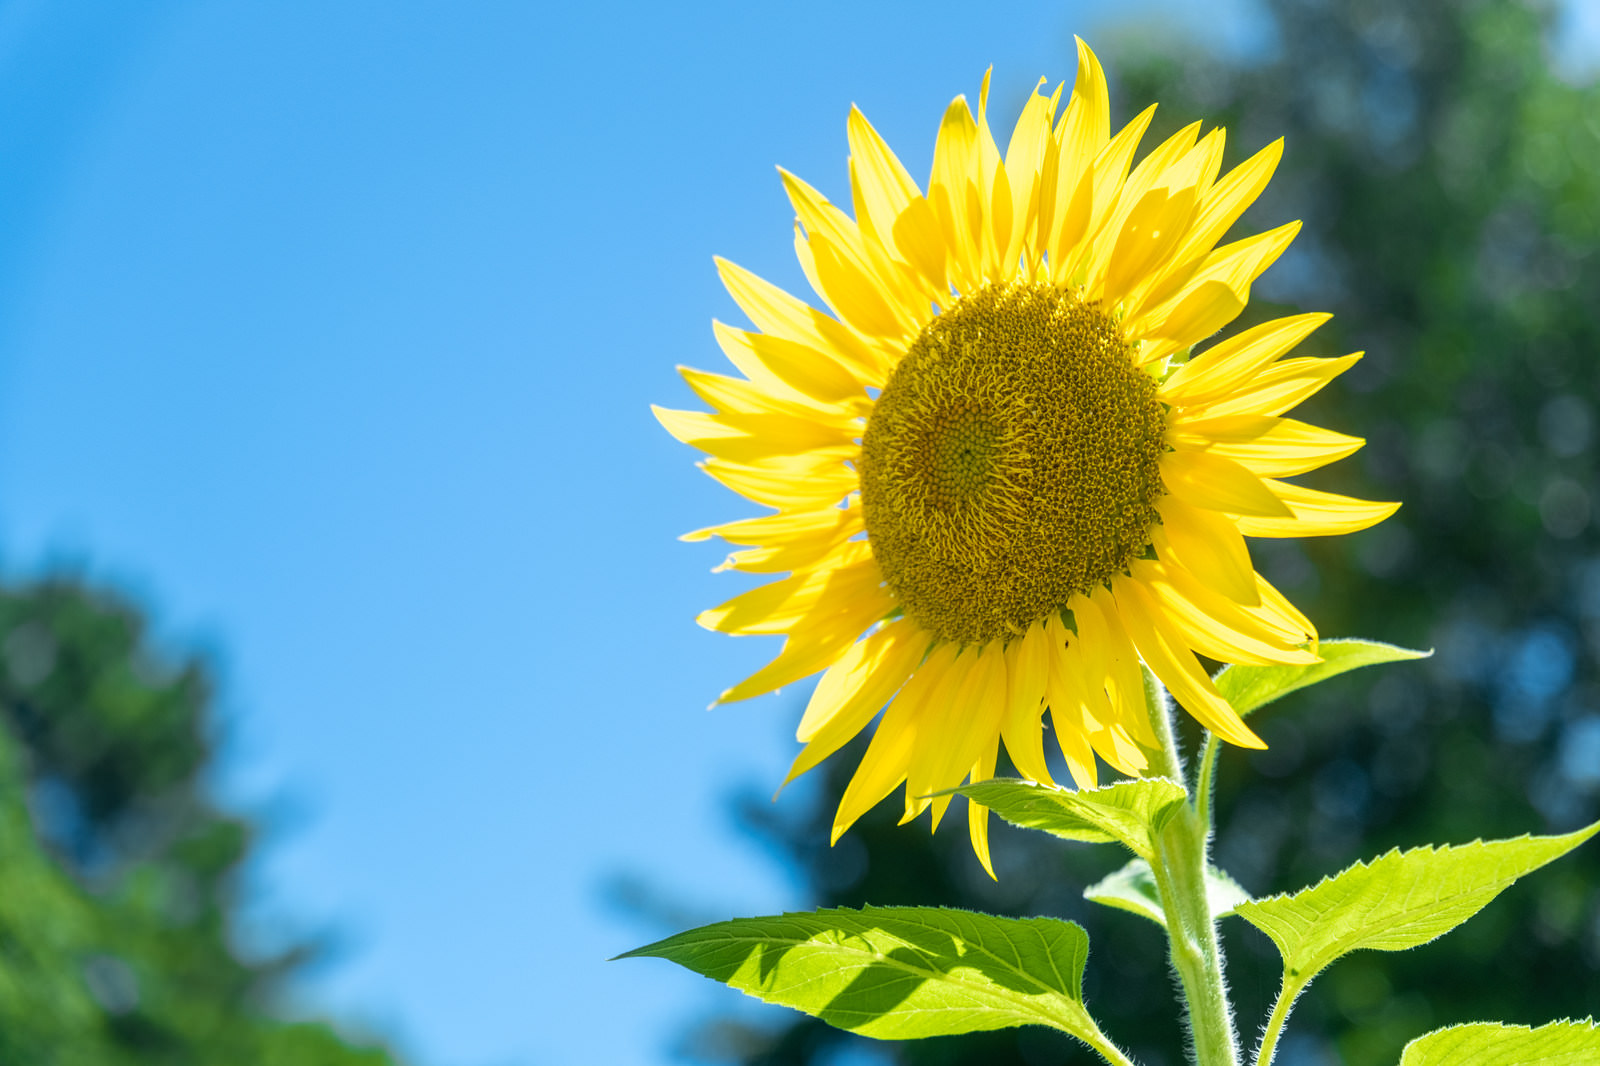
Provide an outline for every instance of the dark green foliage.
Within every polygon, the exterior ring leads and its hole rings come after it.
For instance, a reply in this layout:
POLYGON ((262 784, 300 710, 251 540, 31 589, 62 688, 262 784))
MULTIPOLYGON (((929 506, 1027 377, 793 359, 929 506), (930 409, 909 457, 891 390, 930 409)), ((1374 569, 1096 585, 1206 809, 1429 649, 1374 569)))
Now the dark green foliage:
MULTIPOLYGON (((1235 66, 1148 44, 1144 27, 1098 47, 1120 81, 1112 97, 1125 119, 1151 99, 1162 102, 1148 145, 1196 117, 1227 125, 1232 162, 1281 135, 1288 139, 1283 166, 1240 234, 1301 217, 1306 231, 1260 285, 1243 325, 1292 310, 1332 310, 1337 317, 1304 346, 1307 355, 1366 349, 1365 361, 1301 409, 1306 420, 1369 439, 1357 457, 1305 479, 1316 487, 1405 503, 1396 518, 1362 535, 1297 542, 1252 541, 1256 563, 1330 635, 1358 634, 1439 652, 1432 661, 1375 668, 1294 695, 1251 719, 1271 747, 1265 753, 1223 752, 1216 861, 1255 893, 1294 889, 1391 848, 1571 830, 1600 816, 1600 481, 1596 475, 1600 350, 1600 89, 1566 83, 1553 71, 1548 4, 1459 0, 1273 0, 1275 45, 1260 61, 1235 66)), ((1116 848, 1067 845, 996 825, 992 849, 1001 881, 990 883, 969 853, 959 817, 930 843, 885 804, 829 850, 828 817, 862 749, 859 745, 833 758, 805 810, 799 791, 745 809, 755 832, 802 867, 819 905, 948 904, 1007 914, 1052 914, 1083 923, 1091 936, 1084 995, 1105 1031, 1151 1066, 1184 1061, 1161 933, 1152 923, 1084 903, 1077 893, 1125 861, 1116 848)), ((1595 1013, 1600 982, 1600 849, 1586 847, 1508 891, 1457 932, 1409 953, 1341 959, 1314 984, 1290 1021, 1279 1062, 1391 1066, 1408 1040, 1442 1024, 1489 1019, 1529 1025, 1595 1013)), ((692 1058, 763 1065, 821 1063, 848 1045, 867 1062, 1013 1064, 1093 1061, 1091 1053, 1041 1029, 878 1045, 773 1011, 703 1027, 684 1050, 692 1058)), ((1247 1040, 1264 1019, 1279 978, 1278 954, 1263 935, 1231 918, 1224 924, 1230 979, 1247 1040)))
POLYGON ((206 795, 206 774, 211 756, 210 686, 202 666, 192 661, 175 668, 153 647, 139 615, 129 606, 65 580, 0 591, 0 1062, 47 1066, 211 1066, 216 1063, 312 1066, 387 1066, 395 1060, 383 1050, 352 1046, 324 1024, 284 1022, 275 1013, 284 980, 303 952, 258 961, 241 960, 231 945, 239 868, 251 846, 251 825, 216 809, 206 795))

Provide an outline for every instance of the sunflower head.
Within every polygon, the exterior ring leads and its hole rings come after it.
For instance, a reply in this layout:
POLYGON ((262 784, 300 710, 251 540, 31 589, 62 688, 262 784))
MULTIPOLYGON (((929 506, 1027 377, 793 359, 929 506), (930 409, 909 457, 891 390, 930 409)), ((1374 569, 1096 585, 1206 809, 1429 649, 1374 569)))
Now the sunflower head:
MULTIPOLYGON (((834 836, 903 783, 907 820, 931 807, 936 826, 951 798, 936 792, 993 775, 1001 747, 1024 777, 1051 782, 1042 736, 1048 713, 1069 773, 1081 787, 1096 784, 1099 759, 1125 774, 1142 772, 1155 739, 1147 714, 1141 665, 1155 674, 1202 724, 1238 745, 1262 744, 1215 690, 1197 655, 1229 663, 1314 663, 1317 634, 1309 621, 1253 569, 1244 538, 1340 534, 1376 524, 1397 506, 1332 495, 1284 480, 1348 455, 1363 442, 1282 416, 1357 360, 1285 357, 1328 316, 1309 313, 1270 321, 1194 351, 1243 311, 1253 282, 1290 244, 1298 223, 1217 246, 1276 169, 1281 141, 1222 174, 1223 130, 1188 126, 1133 163, 1153 107, 1113 134, 1104 73, 1081 40, 1075 86, 1029 97, 1002 154, 988 124, 986 74, 976 117, 959 96, 942 117, 927 186, 918 185, 858 110, 848 116, 853 217, 789 173, 782 176, 797 215, 795 250, 823 311, 720 259, 721 277, 756 329, 714 325, 737 376, 682 371, 710 412, 655 410, 670 433, 708 453, 707 473, 771 512, 694 532, 740 545, 724 566, 775 578, 701 615, 701 624, 727 633, 784 635, 778 658, 720 698, 747 699, 823 670, 797 733, 804 745, 790 778, 814 766, 883 715, 839 807, 834 836)), ((968 805, 974 849, 988 867, 986 811, 968 805)))

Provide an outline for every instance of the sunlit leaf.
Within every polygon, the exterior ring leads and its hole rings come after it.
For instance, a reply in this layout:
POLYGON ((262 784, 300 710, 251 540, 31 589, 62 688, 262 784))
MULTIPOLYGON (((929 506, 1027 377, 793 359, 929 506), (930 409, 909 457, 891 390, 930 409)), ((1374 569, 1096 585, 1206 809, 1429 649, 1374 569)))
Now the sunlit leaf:
POLYGON ((1426 658, 1432 655, 1431 651, 1417 651, 1379 642, 1351 638, 1322 641, 1316 649, 1323 662, 1307 665, 1229 665, 1220 670, 1214 679, 1219 692, 1241 717, 1292 692, 1357 668, 1384 663, 1426 658))
POLYGON ((1536 1028, 1490 1023, 1474 1023, 1440 1029, 1411 1041, 1402 1054, 1399 1066, 1592 1066, 1600 1061, 1600 1028, 1592 1020, 1555 1022, 1536 1028))
MULTIPOLYGON (((1085 898, 1104 905, 1129 911, 1150 919, 1165 928, 1166 922, 1154 874, 1148 862, 1140 857, 1083 891, 1085 898)), ((1249 894, 1226 873, 1214 867, 1208 867, 1206 884, 1208 901, 1214 919, 1235 913, 1236 906, 1250 900, 1249 894)))
POLYGON ((1088 950, 1088 937, 1080 925, 1052 918, 1010 919, 953 909, 868 906, 860 910, 841 908, 720 922, 681 933, 620 957, 662 957, 765 1001, 792 1007, 845 1030, 885 1039, 915 1038, 1029 1025, 1047 1025, 1087 1040, 1099 1034, 1081 1000, 1081 981, 1088 950))
POLYGON ((1561 856, 1600 831, 1600 822, 1570 834, 1473 843, 1456 847, 1424 847, 1405 852, 1393 851, 1369 863, 1358 864, 1299 893, 1262 898, 1238 905, 1235 912, 1267 934, 1279 947, 1288 977, 1301 984, 1341 955, 1361 949, 1404 950, 1432 940, 1467 920, 1516 879, 1561 856))
POLYGON ((991 809, 1007 821, 1021 827, 1041 830, 1066 839, 1096 843, 1118 841, 1148 860, 1154 854, 1153 838, 1187 798, 1183 786, 1162 777, 1118 782, 1103 788, 1076 791, 1011 779, 994 779, 960 787, 956 791, 991 809))

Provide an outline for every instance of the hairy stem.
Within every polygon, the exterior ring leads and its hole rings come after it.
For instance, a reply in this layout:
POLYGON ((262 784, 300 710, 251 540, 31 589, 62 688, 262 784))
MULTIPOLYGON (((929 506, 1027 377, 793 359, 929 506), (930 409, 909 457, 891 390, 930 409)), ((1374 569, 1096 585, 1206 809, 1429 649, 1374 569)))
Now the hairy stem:
POLYGON ((1264 1031, 1255 1059, 1255 1066, 1271 1066, 1279 1037, 1293 1004, 1304 987, 1304 983, 1292 982, 1286 973, 1280 991, 1264 1031))
POLYGON ((1214 774, 1221 743, 1218 737, 1208 729, 1201 764, 1196 778, 1194 796, 1196 809, 1200 822, 1205 826, 1208 836, 1213 828, 1211 806, 1211 800, 1214 789, 1214 774))
POLYGON ((1111 1066, 1136 1066, 1136 1064, 1096 1027, 1091 1035, 1084 1037, 1080 1037, 1104 1059, 1111 1066))
MULTIPOLYGON (((1207 849, 1210 827, 1201 810, 1215 754, 1209 750, 1196 785, 1196 804, 1184 804, 1160 833, 1152 866, 1166 919, 1172 962, 1182 985, 1188 1007, 1188 1018, 1197 1066, 1239 1066, 1238 1042, 1223 975, 1223 958, 1206 891, 1207 849)), ((1166 695, 1154 678, 1146 673, 1147 701, 1152 724, 1162 745, 1153 771, 1180 782, 1184 780, 1181 756, 1176 744, 1166 695)))

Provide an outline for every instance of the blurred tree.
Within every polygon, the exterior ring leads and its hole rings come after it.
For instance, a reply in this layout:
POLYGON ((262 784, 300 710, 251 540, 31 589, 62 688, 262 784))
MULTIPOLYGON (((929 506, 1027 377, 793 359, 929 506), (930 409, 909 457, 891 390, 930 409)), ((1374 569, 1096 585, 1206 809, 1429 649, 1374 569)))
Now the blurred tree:
MULTIPOLYGON (((1270 54, 1229 65, 1138 28, 1102 50, 1119 61, 1122 107, 1163 102, 1149 144, 1196 117, 1227 125, 1235 161, 1281 134, 1288 139, 1284 165, 1241 233, 1301 217, 1307 226, 1291 252, 1263 278, 1245 324, 1298 309, 1335 311, 1336 320, 1308 343, 1308 355, 1366 349, 1364 362, 1306 407, 1308 421, 1368 437, 1365 450, 1316 480, 1317 487, 1406 503, 1397 517, 1364 535, 1298 542, 1252 541, 1258 565, 1332 635, 1361 634, 1440 650, 1427 665, 1387 667, 1313 689, 1260 715, 1266 753, 1226 752, 1220 776, 1218 860, 1255 893, 1292 889, 1390 847, 1569 829, 1600 816, 1600 575, 1594 410, 1600 379, 1600 87, 1563 80, 1552 58, 1550 4, 1461 0, 1270 0, 1270 54)), ((1108 1031, 1150 1066, 1184 1061, 1159 931, 1136 917, 1091 906, 1076 895, 1122 857, 996 832, 997 883, 988 882, 968 852, 961 818, 934 837, 894 825, 889 803, 829 850, 830 812, 860 754, 860 746, 831 760, 811 797, 743 804, 751 829, 801 868, 819 905, 938 902, 1009 914, 1052 913, 1085 923, 1092 935, 1087 1000, 1108 1031)), ((1291 1019, 1280 1063, 1392 1066, 1405 1040, 1443 1024, 1492 1018, 1527 1024, 1600 1012, 1600 848, 1588 847, 1515 887, 1460 931, 1410 954, 1347 958, 1316 982, 1291 1019)), ((1091 1053, 1050 1032, 1027 1030, 893 1045, 858 1039, 773 1009, 700 1027, 681 1049, 688 1059, 767 1065, 807 1063, 1048 1063, 1094 1060, 1091 1053)), ((1229 973, 1247 1040, 1277 992, 1278 961, 1266 937, 1227 921, 1229 973)))
POLYGON ((248 855, 254 833, 248 821, 220 812, 206 795, 206 776, 212 756, 211 684, 198 661, 174 664, 152 645, 140 614, 115 598, 63 579, 0 590, 0 1062, 46 1066, 214 1066, 219 1063, 269 1066, 389 1066, 397 1060, 381 1048, 352 1045, 326 1024, 285 1021, 278 1013, 286 977, 307 958, 304 948, 266 960, 242 959, 232 945, 240 866, 248 855))

